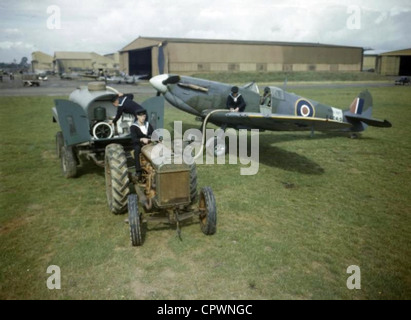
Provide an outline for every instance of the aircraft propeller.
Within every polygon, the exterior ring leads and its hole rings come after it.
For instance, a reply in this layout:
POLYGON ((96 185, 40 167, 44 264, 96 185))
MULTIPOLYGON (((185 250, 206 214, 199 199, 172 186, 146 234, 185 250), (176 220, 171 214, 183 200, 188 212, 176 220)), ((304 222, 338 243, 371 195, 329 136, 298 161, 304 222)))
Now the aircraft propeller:
POLYGON ((159 43, 158 48, 159 52, 158 53, 158 64, 159 72, 160 74, 164 73, 165 58, 164 55, 163 43, 159 43))
POLYGON ((153 87, 157 90, 157 96, 161 94, 162 93, 166 93, 167 91, 167 85, 171 84, 175 84, 179 82, 181 80, 180 76, 177 75, 161 74, 151 78, 149 81, 153 87))

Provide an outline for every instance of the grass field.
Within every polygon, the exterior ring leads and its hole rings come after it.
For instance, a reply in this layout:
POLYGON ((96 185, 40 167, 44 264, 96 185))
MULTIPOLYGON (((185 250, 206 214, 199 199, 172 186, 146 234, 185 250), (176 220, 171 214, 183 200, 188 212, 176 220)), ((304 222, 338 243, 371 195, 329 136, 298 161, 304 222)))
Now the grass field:
MULTIPOLYGON (((143 247, 130 246, 128 225, 124 223, 125 216, 111 214, 106 203, 104 174, 102 169, 90 164, 85 165, 77 179, 63 179, 55 149, 55 134, 59 128, 50 120, 54 97, 0 97, 1 140, 0 161, 1 176, 0 253, 0 299, 303 299, 411 299, 411 112, 411 91, 408 87, 370 88, 374 101, 374 117, 391 120, 393 127, 388 129, 370 128, 357 141, 340 136, 317 133, 311 139, 309 133, 260 133, 260 161, 258 175, 240 176, 241 164, 198 165, 199 186, 212 186, 218 207, 217 233, 212 236, 203 236, 197 221, 182 227, 182 242, 177 238, 175 229, 165 225, 150 223, 143 247), (352 265, 360 266, 361 273, 361 289, 349 290, 346 285, 348 277, 347 268, 352 265), (61 268, 61 290, 49 290, 46 284, 50 264, 61 268)), ((293 90, 298 94, 338 107, 348 106, 362 88, 312 89, 293 90)), ((174 120, 184 120, 184 127, 200 126, 192 117, 168 106, 166 112, 166 127, 172 129, 174 120)))
POLYGON ((229 73, 225 72, 217 73, 211 73, 195 74, 192 76, 196 77, 228 83, 236 83, 243 84, 252 81, 257 81, 260 85, 274 82, 283 83, 286 78, 288 82, 311 82, 362 82, 379 81, 386 82, 388 81, 393 82, 391 77, 384 76, 371 72, 326 72, 258 72, 260 73, 252 72, 247 72, 229 73))

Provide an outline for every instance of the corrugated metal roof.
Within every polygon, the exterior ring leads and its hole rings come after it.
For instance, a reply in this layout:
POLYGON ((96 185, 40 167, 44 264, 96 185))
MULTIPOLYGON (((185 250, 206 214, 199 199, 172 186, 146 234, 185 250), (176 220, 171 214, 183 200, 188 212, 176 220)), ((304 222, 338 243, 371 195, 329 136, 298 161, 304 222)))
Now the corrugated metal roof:
POLYGON ((411 47, 410 49, 406 49, 393 51, 381 50, 368 50, 364 52, 364 55, 368 56, 372 55, 373 56, 377 56, 381 55, 386 56, 407 56, 411 55, 411 47))
POLYGON ((217 39, 203 39, 181 38, 173 38, 151 37, 139 37, 133 41, 122 49, 120 52, 128 51, 130 50, 125 49, 139 39, 160 42, 187 43, 199 43, 222 44, 237 44, 252 45, 291 46, 298 46, 321 47, 349 48, 363 49, 361 47, 347 46, 316 43, 302 42, 290 42, 268 41, 263 41, 239 40, 217 39))
POLYGON ((52 56, 47 54, 40 51, 34 51, 36 52, 32 52, 32 61, 38 61, 42 62, 51 63, 53 62, 53 58, 52 56))
POLYGON ((380 55, 389 56, 411 56, 411 48, 407 49, 392 51, 386 52, 380 55))
POLYGON ((381 55, 381 54, 386 52, 386 50, 366 50, 368 51, 364 51, 364 55, 367 56, 372 56, 381 55))
POLYGON ((55 52, 54 54, 54 58, 55 60, 60 59, 62 60, 66 59, 73 60, 91 60, 92 58, 91 53, 87 52, 55 52))
POLYGON ((115 61, 114 60, 108 57, 103 56, 94 52, 55 52, 54 56, 54 60, 89 60, 96 61, 102 63, 112 63, 115 61))
POLYGON ((93 52, 89 55, 91 55, 93 61, 96 61, 100 63, 114 63, 114 60, 112 58, 100 55, 96 53, 93 52))

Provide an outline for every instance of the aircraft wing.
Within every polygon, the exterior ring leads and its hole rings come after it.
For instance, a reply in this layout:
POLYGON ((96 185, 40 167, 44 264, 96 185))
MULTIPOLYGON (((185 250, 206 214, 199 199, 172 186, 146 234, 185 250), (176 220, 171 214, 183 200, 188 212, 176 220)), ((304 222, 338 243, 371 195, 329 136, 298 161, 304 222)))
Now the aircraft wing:
POLYGON ((241 129, 245 128, 250 129, 256 129, 272 131, 279 131, 314 130, 318 131, 349 128, 353 126, 350 123, 327 119, 322 118, 297 116, 278 114, 274 114, 264 115, 260 113, 234 112, 228 112, 226 113, 218 113, 211 115, 209 121, 217 125, 221 125, 226 124, 230 127, 241 129))

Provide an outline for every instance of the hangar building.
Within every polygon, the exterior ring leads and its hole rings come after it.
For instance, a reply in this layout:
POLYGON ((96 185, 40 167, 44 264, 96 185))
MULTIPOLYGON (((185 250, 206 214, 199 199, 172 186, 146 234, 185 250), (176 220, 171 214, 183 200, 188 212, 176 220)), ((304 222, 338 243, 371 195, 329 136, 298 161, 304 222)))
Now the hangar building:
POLYGON ((93 71, 97 72, 100 70, 111 72, 115 71, 118 67, 118 63, 114 60, 108 57, 99 55, 99 54, 92 52, 55 52, 53 60, 56 72, 61 74, 62 73, 74 71, 93 71))
POLYGON ((216 40, 170 38, 140 37, 135 40, 120 50, 120 69, 130 75, 145 74, 152 76, 163 73, 169 73, 188 74, 210 72, 261 72, 284 71, 348 71, 353 72, 362 70, 363 48, 312 43, 272 42, 258 41, 216 40))
POLYGON ((411 48, 407 49, 387 52, 385 51, 372 51, 364 53, 364 70, 373 70, 378 73, 382 75, 396 76, 400 75, 402 76, 411 75, 411 48))
POLYGON ((52 72, 53 70, 53 56, 47 54, 40 51, 34 51, 36 52, 32 52, 32 62, 31 60, 32 68, 32 72, 37 73, 48 72, 52 72))

